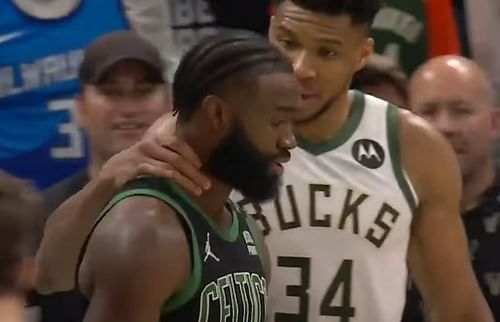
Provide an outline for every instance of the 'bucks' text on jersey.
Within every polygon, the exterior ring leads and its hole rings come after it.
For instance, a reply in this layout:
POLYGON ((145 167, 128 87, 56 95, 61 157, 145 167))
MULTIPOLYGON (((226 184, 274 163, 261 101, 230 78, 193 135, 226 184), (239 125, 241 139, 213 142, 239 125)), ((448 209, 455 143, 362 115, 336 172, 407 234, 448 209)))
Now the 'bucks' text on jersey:
POLYGON ((269 286, 268 321, 282 321, 396 322, 400 320, 404 303, 407 274, 406 258, 413 209, 416 205, 417 199, 401 165, 398 126, 398 109, 383 101, 359 92, 351 92, 353 96, 352 109, 343 130, 331 141, 321 144, 312 144, 298 138, 300 147, 292 151, 291 161, 286 165, 281 192, 278 199, 263 205, 252 203, 236 194, 233 199, 259 221, 264 232, 271 257, 272 269, 272 281, 269 286))

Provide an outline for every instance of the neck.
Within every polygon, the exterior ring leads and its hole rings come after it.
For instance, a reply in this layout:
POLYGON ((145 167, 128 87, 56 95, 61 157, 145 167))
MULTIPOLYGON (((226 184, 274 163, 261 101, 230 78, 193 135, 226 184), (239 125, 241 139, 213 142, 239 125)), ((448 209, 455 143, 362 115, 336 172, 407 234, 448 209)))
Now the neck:
MULTIPOLYGON (((231 217, 225 206, 229 198, 232 188, 216 178, 208 174, 211 185, 209 190, 203 191, 202 195, 198 196, 188 193, 193 200, 203 211, 207 215, 212 219, 217 226, 223 229, 230 226, 231 222, 231 217)), ((204 125, 193 122, 193 126, 177 124, 176 135, 184 139, 197 155, 205 166, 213 148, 208 140, 203 129, 204 125)), ((204 165, 201 170, 204 174, 209 173, 204 165)))
POLYGON ((226 208, 226 205, 230 195, 232 188, 215 178, 210 177, 211 184, 211 188, 203 193, 201 196, 197 196, 191 195, 192 198, 204 212, 206 214, 210 217, 219 228, 224 229, 228 228, 231 224, 231 215, 226 208))
POLYGON ((478 167, 479 171, 475 172, 474 173, 463 178, 463 189, 461 205, 462 214, 463 213, 475 207, 481 195, 493 184, 495 177, 495 167, 494 162, 492 158, 488 158, 485 165, 478 167))
POLYGON ((347 90, 346 92, 334 100, 330 105, 327 111, 315 119, 303 124, 295 124, 295 132, 301 137, 312 143, 322 143, 336 136, 342 129, 348 117, 351 108, 351 104, 353 99, 347 90))
POLYGON ((0 312, 1 320, 7 322, 19 322, 24 321, 24 304, 22 298, 18 296, 13 295, 11 296, 6 296, 0 297, 0 312))

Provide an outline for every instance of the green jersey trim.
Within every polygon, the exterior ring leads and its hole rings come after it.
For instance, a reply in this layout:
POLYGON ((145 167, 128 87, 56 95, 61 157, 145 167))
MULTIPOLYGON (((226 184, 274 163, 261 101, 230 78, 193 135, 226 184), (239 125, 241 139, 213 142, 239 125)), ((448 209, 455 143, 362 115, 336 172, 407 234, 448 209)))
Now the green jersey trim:
POLYGON ((189 195, 188 195, 173 182, 169 182, 169 184, 174 191, 188 203, 192 207, 201 214, 210 227, 216 232, 219 237, 226 241, 230 242, 234 242, 238 239, 239 233, 239 222, 236 211, 230 206, 229 207, 230 212, 231 210, 232 222, 228 229, 224 230, 217 226, 209 216, 195 203, 189 195))
POLYGON ((353 99, 350 112, 347 119, 340 132, 331 139, 321 143, 312 143, 304 138, 298 137, 296 138, 299 147, 315 155, 319 155, 330 151, 344 144, 354 133, 361 121, 365 107, 365 98, 363 93, 353 90, 353 99))
POLYGON ((417 207, 417 202, 415 197, 411 190, 409 181, 404 173, 401 161, 400 130, 399 132, 399 114, 398 109, 396 106, 389 104, 387 108, 387 133, 390 156, 394 173, 399 186, 409 205, 413 213, 417 207))
POLYGON ((201 280, 202 265, 196 233, 187 215, 177 202, 164 193, 153 189, 141 188, 137 188, 118 193, 108 204, 102 211, 98 221, 103 217, 119 202, 127 198, 134 196, 149 196, 161 200, 177 211, 177 213, 181 215, 183 219, 188 226, 191 234, 192 260, 193 260, 191 277, 185 287, 166 301, 163 307, 163 311, 167 313, 176 309, 187 303, 195 294, 199 287, 201 280))

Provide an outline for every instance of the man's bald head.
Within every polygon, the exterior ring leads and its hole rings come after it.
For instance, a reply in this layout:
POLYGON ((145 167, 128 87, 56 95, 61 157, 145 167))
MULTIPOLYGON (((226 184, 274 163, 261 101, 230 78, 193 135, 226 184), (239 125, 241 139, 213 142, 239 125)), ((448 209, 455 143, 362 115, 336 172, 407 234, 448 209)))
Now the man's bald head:
POLYGON ((410 100, 417 99, 419 93, 422 89, 427 91, 431 85, 437 86, 441 89, 446 89, 451 92, 463 93, 462 90, 465 87, 472 91, 482 99, 491 107, 495 104, 495 94, 493 86, 486 73, 478 64, 471 60, 461 56, 448 55, 436 57, 430 60, 417 69, 411 78, 410 87, 410 100))
POLYGON ((474 62, 466 58, 458 56, 441 56, 430 60, 424 64, 415 72, 410 81, 409 92, 410 107, 414 112, 427 120, 446 137, 453 147, 459 159, 464 179, 471 175, 475 175, 478 169, 490 160, 494 141, 496 137, 498 125, 498 112, 495 108, 495 95, 493 87, 484 70, 474 62))

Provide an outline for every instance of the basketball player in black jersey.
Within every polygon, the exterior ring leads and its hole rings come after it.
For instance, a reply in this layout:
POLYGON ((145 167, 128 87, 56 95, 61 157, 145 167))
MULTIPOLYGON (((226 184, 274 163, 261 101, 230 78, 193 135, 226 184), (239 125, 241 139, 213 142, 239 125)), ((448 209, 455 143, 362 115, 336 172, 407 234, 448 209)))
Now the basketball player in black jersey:
POLYGON ((84 321, 89 322, 210 321, 265 321, 266 280, 261 259, 262 253, 258 236, 244 215, 227 200, 234 187, 250 198, 261 201, 272 198, 277 191, 282 168, 281 163, 289 160, 288 150, 296 146, 292 130, 292 115, 299 102, 299 89, 290 64, 266 39, 251 33, 234 31, 208 38, 193 47, 183 59, 176 73, 173 88, 174 105, 178 113, 177 133, 193 146, 212 182, 211 188, 200 197, 190 194, 170 181, 156 177, 142 177, 128 183, 102 211, 80 253, 76 279, 85 312, 84 321))

